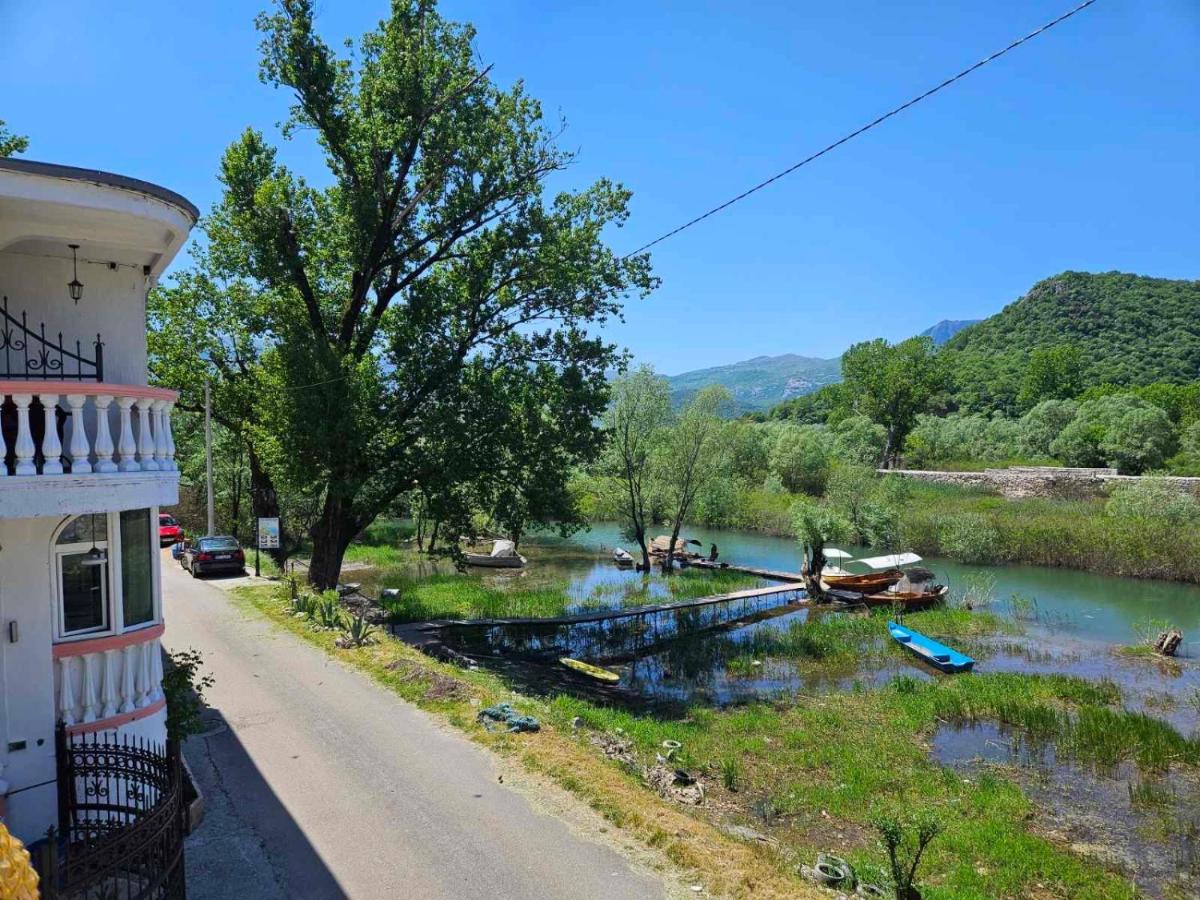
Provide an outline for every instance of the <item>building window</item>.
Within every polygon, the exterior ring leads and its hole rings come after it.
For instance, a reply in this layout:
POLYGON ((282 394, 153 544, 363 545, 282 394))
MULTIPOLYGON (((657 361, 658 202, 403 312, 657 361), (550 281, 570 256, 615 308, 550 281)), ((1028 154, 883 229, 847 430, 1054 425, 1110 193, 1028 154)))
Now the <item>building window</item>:
POLYGON ((64 528, 56 542, 56 556, 60 587, 62 634, 68 636, 108 630, 110 626, 108 595, 108 574, 107 551, 108 543, 107 516, 103 514, 79 516, 64 528))
POLYGON ((148 509, 124 511, 120 513, 120 566, 124 625, 128 627, 149 622, 154 618, 154 609, 150 513, 148 509))

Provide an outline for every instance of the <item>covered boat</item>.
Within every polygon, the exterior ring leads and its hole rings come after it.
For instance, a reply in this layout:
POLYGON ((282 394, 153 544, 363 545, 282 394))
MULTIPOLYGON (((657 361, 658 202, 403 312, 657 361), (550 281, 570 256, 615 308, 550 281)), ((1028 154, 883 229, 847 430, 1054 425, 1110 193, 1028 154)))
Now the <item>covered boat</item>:
POLYGON ((490 554, 465 553, 465 557, 468 565, 472 566, 494 568, 520 568, 525 566, 527 560, 516 552, 515 544, 509 540, 495 540, 490 554))
POLYGON ((633 566, 635 562, 634 558, 628 551, 623 548, 615 548, 613 555, 613 560, 618 567, 623 568, 628 568, 633 566))
POLYGON ((847 559, 846 565, 859 564, 874 571, 866 573, 855 573, 839 567, 826 567, 822 572, 822 587, 827 589, 858 591, 867 594, 883 591, 897 584, 905 578, 905 572, 901 567, 921 562, 921 557, 914 553, 891 554, 885 556, 856 559, 848 559, 849 554, 835 548, 825 551, 828 558, 847 559))

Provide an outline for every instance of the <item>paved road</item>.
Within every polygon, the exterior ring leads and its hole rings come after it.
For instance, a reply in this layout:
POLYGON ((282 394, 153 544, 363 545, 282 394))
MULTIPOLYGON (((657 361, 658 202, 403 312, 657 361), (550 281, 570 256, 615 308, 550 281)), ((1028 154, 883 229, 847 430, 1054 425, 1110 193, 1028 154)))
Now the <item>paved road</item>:
POLYGON ((580 831, 534 807, 528 797, 499 783, 495 757, 299 639, 239 610, 224 590, 189 577, 166 555, 162 564, 167 649, 197 648, 216 680, 207 697, 217 715, 206 735, 189 740, 186 752, 207 799, 206 821, 189 840, 187 862, 191 900, 256 897, 451 898, 662 898, 667 890, 660 878, 636 869, 616 850, 581 835, 596 822, 573 804, 563 807, 580 831))

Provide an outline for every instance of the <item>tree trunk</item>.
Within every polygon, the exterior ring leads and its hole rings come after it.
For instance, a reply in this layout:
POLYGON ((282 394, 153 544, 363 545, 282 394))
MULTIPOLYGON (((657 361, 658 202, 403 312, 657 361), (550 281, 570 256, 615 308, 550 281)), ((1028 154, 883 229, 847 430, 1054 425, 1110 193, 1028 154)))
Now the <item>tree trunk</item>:
POLYGON ((344 555, 350 543, 360 529, 349 498, 331 494, 326 497, 320 518, 312 529, 313 549, 309 572, 309 583, 319 590, 334 589, 338 583, 344 555))
POLYGON ((674 569, 675 549, 681 529, 682 521, 682 517, 677 517, 674 523, 670 537, 670 544, 668 548, 664 569, 664 574, 668 575, 673 573, 674 569))

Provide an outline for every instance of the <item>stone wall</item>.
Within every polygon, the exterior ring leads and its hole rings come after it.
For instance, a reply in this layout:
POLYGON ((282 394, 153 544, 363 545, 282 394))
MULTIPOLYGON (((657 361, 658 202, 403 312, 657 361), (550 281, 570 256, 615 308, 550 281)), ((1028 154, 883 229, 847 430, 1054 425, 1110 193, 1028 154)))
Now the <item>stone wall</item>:
MULTIPOLYGON (((928 482, 966 487, 981 487, 993 490, 1008 498, 1049 497, 1060 499, 1079 499, 1106 495, 1116 484, 1137 482, 1145 476, 1120 475, 1114 468, 1013 467, 970 472, 960 472, 925 470, 879 470, 881 474, 891 474, 928 482)), ((1192 477, 1165 476, 1157 479, 1200 496, 1200 478, 1192 477)))

